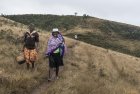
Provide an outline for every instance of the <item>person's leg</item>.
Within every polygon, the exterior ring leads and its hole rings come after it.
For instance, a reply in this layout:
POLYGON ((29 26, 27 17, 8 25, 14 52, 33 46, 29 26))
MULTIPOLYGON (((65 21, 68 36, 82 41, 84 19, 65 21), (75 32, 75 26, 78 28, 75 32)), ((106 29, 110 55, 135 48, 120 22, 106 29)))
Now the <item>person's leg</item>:
POLYGON ((34 63, 36 62, 32 61, 32 69, 34 69, 34 65, 36 65, 34 63))
POLYGON ((56 79, 58 79, 59 75, 59 66, 60 66, 64 65, 62 63, 61 57, 59 52, 57 55, 56 53, 56 59, 55 57, 56 62, 55 60, 56 64, 56 79))
POLYGON ((48 81, 51 81, 52 79, 53 72, 53 68, 49 68, 49 76, 48 81))
POLYGON ((26 62, 27 68, 29 71, 30 64, 26 62))
POLYGON ((32 49, 34 50, 30 50, 30 60, 32 65, 32 69, 34 69, 35 65, 35 62, 37 58, 37 54, 36 49, 32 49))
POLYGON ((60 66, 56 67, 56 78, 58 78, 59 74, 59 67, 60 66))
POLYGON ((55 65, 54 67, 54 59, 53 55, 50 55, 49 58, 49 77, 48 81, 52 81, 53 77, 54 69, 55 65))
POLYGON ((29 54, 30 54, 28 49, 26 48, 24 48, 24 53, 26 64, 28 71, 30 67, 30 65, 29 62, 30 64, 29 59, 29 54))

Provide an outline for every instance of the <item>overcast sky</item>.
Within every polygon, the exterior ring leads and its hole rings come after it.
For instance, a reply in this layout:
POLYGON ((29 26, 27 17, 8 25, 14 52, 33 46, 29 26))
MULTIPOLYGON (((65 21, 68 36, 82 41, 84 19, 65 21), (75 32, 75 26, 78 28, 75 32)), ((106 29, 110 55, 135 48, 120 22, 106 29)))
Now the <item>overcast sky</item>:
POLYGON ((61 14, 68 15, 73 15, 75 11, 76 13, 77 11, 78 15, 88 14, 88 15, 105 19, 121 22, 127 23, 140 26, 140 0, 0 0, 0 13, 7 14, 46 14, 56 14, 63 15, 61 14))

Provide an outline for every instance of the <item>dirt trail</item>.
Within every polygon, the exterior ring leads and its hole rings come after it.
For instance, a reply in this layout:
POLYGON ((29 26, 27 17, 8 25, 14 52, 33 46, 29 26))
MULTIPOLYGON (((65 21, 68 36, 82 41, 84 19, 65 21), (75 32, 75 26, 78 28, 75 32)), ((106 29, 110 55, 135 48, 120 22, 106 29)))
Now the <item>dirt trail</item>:
POLYGON ((52 83, 44 82, 44 83, 34 90, 31 94, 40 94, 44 92, 52 83))
MULTIPOLYGON (((49 86, 55 82, 57 80, 51 81, 53 82, 48 82, 46 77, 46 81, 38 87, 33 90, 30 94, 41 94, 45 92, 49 86)), ((63 68, 60 68, 60 75, 63 71, 63 68)), ((53 79, 55 76, 56 75, 53 75, 53 79)))
MULTIPOLYGON (((45 92, 46 92, 47 88, 53 84, 56 80, 52 81, 53 82, 48 82, 46 77, 46 82, 45 82, 39 86, 34 89, 30 94, 41 94, 45 92)), ((77 40, 76 43, 75 41, 73 45, 72 43, 72 46, 68 48, 68 51, 70 51, 74 48, 75 48, 77 44, 78 46, 78 44, 77 40)), ((64 68, 62 66, 60 69, 60 76, 61 74, 64 70, 64 68)), ((53 79, 55 76, 56 75, 53 75, 53 79)), ((68 55, 70 54, 69 52, 68 55)))
MULTIPOLYGON (((116 78, 118 81, 119 83, 119 79, 120 80, 124 81, 122 82, 130 86, 127 87, 133 87, 136 85, 137 79, 135 83, 135 78, 133 82, 133 79, 126 78, 129 77, 124 75, 126 75, 123 69, 123 67, 121 67, 118 65, 118 61, 115 60, 117 59, 115 59, 113 54, 112 53, 108 53, 108 52, 109 51, 105 52, 105 55, 107 52, 107 57, 111 62, 110 61, 111 68, 112 66, 114 70, 116 70, 118 76, 115 76, 118 78, 116 78)), ((52 82, 47 82, 47 80, 46 78, 46 82, 45 82, 38 87, 33 90, 34 91, 29 94, 42 94, 47 91, 48 88, 53 84, 54 84, 54 83, 56 80, 52 82)), ((78 47, 82 46, 79 44, 82 42, 76 41, 73 42, 72 41, 68 47, 68 51, 67 56, 71 55, 73 51, 75 51, 74 47, 75 49, 78 45, 78 47)), ((62 72, 66 69, 63 70, 62 68, 60 72, 62 75, 62 72)), ((136 90, 134 91, 138 92, 140 91, 137 91, 137 88, 135 88, 136 90)), ((134 94, 138 94, 140 93, 136 93, 134 94)), ((69 63, 70 65, 70 62, 66 62, 69 63)), ((130 94, 132 94, 131 92, 130 94)), ((116 86, 117 88, 117 85, 116 86)))
MULTIPOLYGON (((34 89, 30 94, 41 94, 45 92, 49 86, 55 82, 56 80, 51 81, 53 82, 48 82, 47 79, 47 77, 45 82, 44 82, 39 86, 34 89)), ((60 68, 60 76, 61 74, 64 70, 63 68, 60 68)), ((55 76, 56 75, 53 75, 53 79, 55 76)))

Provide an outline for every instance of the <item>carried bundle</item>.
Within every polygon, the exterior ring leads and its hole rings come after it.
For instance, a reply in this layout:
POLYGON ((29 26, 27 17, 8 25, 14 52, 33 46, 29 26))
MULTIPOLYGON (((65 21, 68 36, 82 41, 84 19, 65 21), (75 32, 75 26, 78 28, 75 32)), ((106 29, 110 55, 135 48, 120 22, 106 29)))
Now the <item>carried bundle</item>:
POLYGON ((23 65, 26 61, 25 60, 24 54, 22 53, 21 53, 16 57, 16 62, 21 65, 22 63, 23 65))

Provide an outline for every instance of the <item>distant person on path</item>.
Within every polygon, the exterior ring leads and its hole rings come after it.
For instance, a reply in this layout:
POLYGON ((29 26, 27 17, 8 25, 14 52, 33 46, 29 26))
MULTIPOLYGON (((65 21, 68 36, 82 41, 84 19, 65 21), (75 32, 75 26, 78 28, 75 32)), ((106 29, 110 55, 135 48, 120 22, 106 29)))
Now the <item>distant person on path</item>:
POLYGON ((34 24, 30 24, 29 27, 29 31, 27 31, 24 35, 24 45, 23 49, 26 62, 27 66, 27 69, 31 68, 30 67, 30 63, 32 65, 32 69, 34 69, 34 65, 36 64, 34 64, 37 59, 38 46, 39 40, 39 34, 35 31, 35 27, 34 24))
POLYGON ((49 57, 49 77, 48 81, 51 81, 52 79, 53 72, 55 69, 56 79, 58 79, 59 73, 59 66, 64 66, 63 62, 63 58, 65 51, 65 41, 62 35, 57 28, 56 28, 52 30, 52 34, 48 42, 47 50, 45 54, 49 57))
POLYGON ((78 37, 76 34, 74 37, 77 41, 78 37))
MULTIPOLYGON (((78 35, 76 33, 74 37, 76 39, 74 40, 78 40, 78 35)), ((75 46, 76 46, 78 42, 76 41, 75 42, 75 46)))

